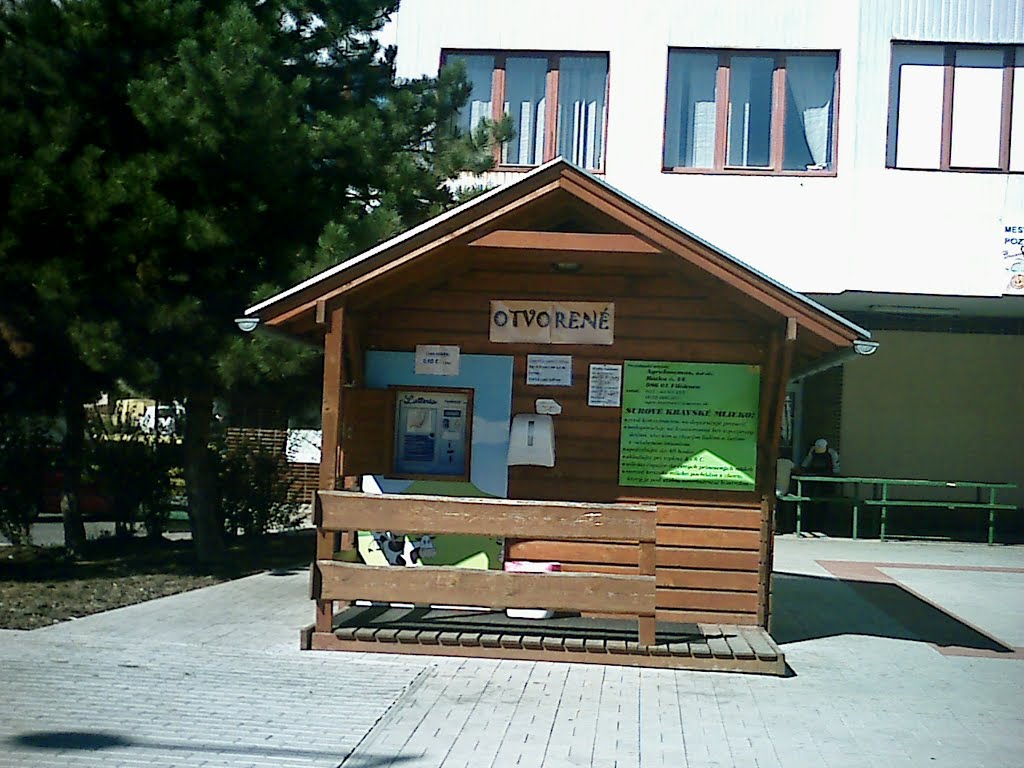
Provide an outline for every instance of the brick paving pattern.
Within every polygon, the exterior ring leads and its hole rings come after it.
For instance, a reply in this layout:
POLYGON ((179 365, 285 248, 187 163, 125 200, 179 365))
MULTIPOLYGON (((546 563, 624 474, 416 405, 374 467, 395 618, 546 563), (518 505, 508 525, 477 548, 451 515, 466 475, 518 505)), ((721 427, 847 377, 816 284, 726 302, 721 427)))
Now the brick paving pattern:
MULTIPOLYGON (((861 590, 834 578, 817 560, 934 562, 943 566, 1020 567, 1024 562, 1023 548, 800 540, 779 541, 776 638, 785 638, 784 649, 796 675, 787 678, 478 660, 455 661, 435 666, 385 717, 344 764, 346 768, 465 768, 518 766, 624 768, 862 768, 966 767, 1017 768, 1024 763, 1024 714, 1019 693, 1024 687, 1024 662, 1012 660, 944 657, 929 640, 950 637, 981 641, 944 613, 900 617, 907 596, 890 586, 861 590)), ((973 624, 985 615, 998 627, 1024 607, 1024 596, 995 587, 991 596, 977 590, 978 574, 971 572, 973 624)), ((934 585, 955 591, 932 597, 938 602, 963 602, 944 569, 934 585)), ((913 570, 917 581, 926 579, 928 570, 913 570)))
POLYGON ((423 669, 364 660, 342 665, 319 654, 284 658, 252 652, 223 653, 179 646, 154 645, 129 648, 97 642, 69 642, 32 633, 0 641, 0 666, 5 692, 0 709, 0 766, 266 766, 337 766, 423 669), (340 695, 354 675, 362 681, 350 695, 340 695))
POLYGON ((575 767, 622 768, 849 768, 874 765, 889 768, 1017 768, 1024 760, 1024 660, 991 652, 991 645, 1020 643, 1024 598, 1011 576, 1024 567, 1024 548, 782 539, 778 543, 774 636, 782 644, 795 675, 785 678, 561 664, 297 651, 297 630, 312 618, 304 571, 253 577, 27 633, 0 632, 0 768, 103 766, 166 768, 170 766, 340 766, 351 768, 575 767), (836 578, 837 562, 861 564, 850 573, 885 572, 885 583, 862 583, 836 578), (989 658, 947 654, 949 644, 988 649, 989 658), (913 594, 901 588, 899 578, 911 579, 913 594))

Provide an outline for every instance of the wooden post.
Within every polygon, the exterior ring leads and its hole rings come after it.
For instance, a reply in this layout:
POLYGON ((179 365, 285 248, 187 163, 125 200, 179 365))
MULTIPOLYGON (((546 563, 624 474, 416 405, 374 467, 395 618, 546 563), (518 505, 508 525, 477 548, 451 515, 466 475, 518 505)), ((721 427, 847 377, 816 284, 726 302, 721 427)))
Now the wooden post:
POLYGON ((795 318, 787 318, 784 344, 781 344, 780 359, 775 367, 776 375, 776 389, 771 404, 766 445, 771 454, 767 456, 768 462, 767 473, 771 479, 770 486, 766 485, 766 490, 774 494, 775 474, 775 464, 778 458, 778 449, 782 418, 785 406, 786 389, 791 371, 797 332, 797 323, 795 318))
MULTIPOLYGON (((325 303, 318 303, 316 310, 316 319, 327 326, 324 338, 324 359, 322 409, 322 449, 318 487, 322 490, 336 490, 339 467, 340 434, 342 398, 344 375, 343 341, 344 337, 344 307, 336 307, 328 313, 325 303)), ((318 580, 314 578, 312 582, 313 597, 316 601, 315 632, 331 632, 333 628, 333 601, 321 600, 318 580)), ((319 497, 315 500, 314 519, 318 522, 316 548, 316 559, 330 559, 338 544, 333 532, 325 531, 319 526, 320 516, 319 497)))
MULTIPOLYGON (((343 346, 348 349, 349 379, 355 387, 362 388, 365 384, 364 359, 360 336, 361 325, 355 316, 349 315, 345 321, 343 346)), ((343 438, 339 444, 338 463, 338 472, 343 490, 358 490, 359 478, 350 476, 346 469, 344 443, 343 438)), ((357 548, 357 531, 343 531, 336 538, 336 549, 343 551, 351 550, 357 548)))
POLYGON ((778 435, 772 433, 781 367, 781 334, 773 331, 770 336, 762 373, 761 390, 759 394, 759 425, 757 441, 758 451, 755 475, 757 483, 757 491, 763 495, 775 486, 774 464, 778 441, 778 435))
MULTIPOLYGON (((774 483, 779 437, 787 387, 792 365, 798 330, 796 317, 788 317, 786 323, 784 341, 781 347, 781 358, 777 363, 777 390, 773 399, 768 433, 770 440, 765 443, 770 453, 765 472, 771 479, 762 495, 762 562, 759 582, 760 598, 758 602, 758 624, 766 629, 770 626, 773 560, 774 556, 774 515, 776 504, 774 483)), ((798 531, 799 532, 799 502, 797 502, 798 531)))
MULTIPOLYGON (((638 563, 638 572, 644 576, 656 576, 656 543, 642 540, 639 544, 638 563)), ((638 617, 638 638, 641 645, 649 646, 656 644, 656 618, 654 614, 639 612, 638 617)))
POLYGON ((319 476, 319 489, 324 490, 336 490, 338 471, 338 455, 340 444, 341 401, 344 376, 343 339, 344 308, 338 307, 330 312, 329 317, 325 317, 327 327, 324 337, 324 359, 322 409, 322 453, 319 476))

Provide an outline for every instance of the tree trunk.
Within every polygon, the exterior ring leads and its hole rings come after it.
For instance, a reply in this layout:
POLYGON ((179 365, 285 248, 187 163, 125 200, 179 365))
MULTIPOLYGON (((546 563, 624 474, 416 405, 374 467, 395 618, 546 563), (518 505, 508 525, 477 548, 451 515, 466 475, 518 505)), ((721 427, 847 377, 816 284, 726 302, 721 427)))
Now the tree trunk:
POLYGON ((62 450, 63 468, 63 477, 59 507, 61 512, 64 534, 65 547, 72 556, 77 557, 83 553, 86 542, 86 534, 79 504, 79 491, 82 465, 84 458, 84 436, 85 422, 84 409, 80 397, 73 390, 66 392, 64 405, 65 417, 65 433, 62 450))
POLYGON ((190 525, 197 558, 201 564, 213 565, 223 562, 226 552, 216 490, 216 478, 209 447, 210 427, 213 409, 212 398, 209 393, 190 393, 187 397, 184 442, 184 468, 190 525))

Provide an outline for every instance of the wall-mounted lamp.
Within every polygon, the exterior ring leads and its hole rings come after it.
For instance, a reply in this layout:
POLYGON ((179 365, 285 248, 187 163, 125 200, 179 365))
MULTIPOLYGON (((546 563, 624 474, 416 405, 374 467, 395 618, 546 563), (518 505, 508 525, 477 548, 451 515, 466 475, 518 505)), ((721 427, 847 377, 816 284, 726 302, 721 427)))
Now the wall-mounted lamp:
POLYGON ((552 272, 553 271, 560 274, 574 274, 579 273, 582 269, 582 264, 578 262, 556 262, 551 265, 552 272))
POLYGON ((858 339, 854 343, 853 347, 856 354, 864 356, 868 356, 874 354, 880 344, 876 341, 858 339))
POLYGON ((234 322, 241 331, 245 333, 250 333, 256 329, 260 322, 258 317, 246 316, 248 317, 243 317, 235 318, 234 322))

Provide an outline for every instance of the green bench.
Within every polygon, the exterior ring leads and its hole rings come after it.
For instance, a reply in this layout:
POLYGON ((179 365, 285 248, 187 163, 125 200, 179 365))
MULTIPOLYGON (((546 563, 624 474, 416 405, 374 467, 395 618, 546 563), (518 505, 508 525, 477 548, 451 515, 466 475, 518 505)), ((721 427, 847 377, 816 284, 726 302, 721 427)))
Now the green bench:
POLYGON ((955 509, 988 509, 988 544, 994 544, 995 515, 997 511, 1015 511, 1017 506, 1009 504, 976 502, 962 502, 939 500, 926 501, 918 500, 899 500, 895 499, 877 500, 863 500, 865 506, 880 508, 880 540, 885 541, 886 537, 887 517, 888 507, 907 507, 955 509))
POLYGON ((852 529, 851 534, 853 539, 858 539, 859 512, 858 505, 859 499, 843 496, 813 496, 788 493, 782 496, 777 496, 777 502, 791 502, 795 504, 795 533, 799 536, 802 532, 802 508, 804 502, 836 503, 846 503, 852 505, 852 529))
POLYGON ((995 525, 996 513, 1002 511, 1016 511, 1016 505, 996 502, 997 491, 1016 488, 1015 484, 1005 483, 966 481, 936 481, 920 479, 883 478, 871 477, 825 477, 802 475, 793 475, 797 492, 779 497, 779 501, 793 501, 796 506, 796 534, 801 534, 801 520, 802 504, 806 502, 841 503, 852 503, 852 539, 858 539, 859 514, 860 506, 879 509, 879 537, 882 542, 886 539, 889 507, 957 509, 979 509, 988 511, 988 544, 995 544, 995 525), (945 499, 890 499, 889 490, 893 486, 902 487, 933 488, 958 488, 975 489, 978 501, 945 499), (804 493, 802 485, 806 482, 833 483, 851 483, 854 487, 854 496, 811 496, 804 493), (984 491, 987 491, 988 501, 979 500, 984 491), (876 491, 881 488, 880 497, 876 491))

